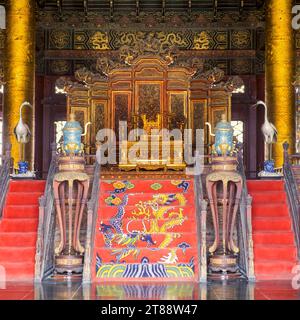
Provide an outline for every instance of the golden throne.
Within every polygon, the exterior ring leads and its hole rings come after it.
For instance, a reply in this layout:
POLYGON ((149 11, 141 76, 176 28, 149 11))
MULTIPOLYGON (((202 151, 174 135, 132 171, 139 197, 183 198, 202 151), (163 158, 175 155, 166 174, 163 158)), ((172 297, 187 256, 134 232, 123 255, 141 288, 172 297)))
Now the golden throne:
POLYGON ((156 121, 150 120, 147 119, 147 115, 142 113, 141 118, 143 122, 143 130, 146 131, 147 134, 150 135, 152 134, 152 130, 161 130, 161 115, 159 114, 156 115, 156 121))
POLYGON ((143 132, 140 136, 138 141, 121 141, 119 169, 128 171, 142 169, 147 170, 162 170, 167 171, 168 169, 177 170, 182 170, 187 166, 183 161, 183 140, 174 140, 166 139, 163 136, 161 131, 162 127, 162 115, 157 113, 156 120, 148 120, 146 114, 142 114, 140 117, 143 123, 143 132))

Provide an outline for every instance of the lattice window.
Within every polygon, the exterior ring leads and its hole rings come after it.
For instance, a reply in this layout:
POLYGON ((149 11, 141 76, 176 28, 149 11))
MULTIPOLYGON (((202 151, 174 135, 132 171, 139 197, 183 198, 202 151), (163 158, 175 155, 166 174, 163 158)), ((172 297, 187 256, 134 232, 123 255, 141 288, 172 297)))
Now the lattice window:
POLYGON ((57 147, 58 148, 59 148, 62 141, 63 135, 63 131, 62 131, 66 123, 66 121, 56 121, 55 124, 56 124, 55 127, 56 128, 55 131, 55 140, 57 147))
POLYGON ((244 122, 242 121, 231 121, 231 124, 234 130, 234 137, 236 138, 237 142, 242 143, 244 142, 244 122))

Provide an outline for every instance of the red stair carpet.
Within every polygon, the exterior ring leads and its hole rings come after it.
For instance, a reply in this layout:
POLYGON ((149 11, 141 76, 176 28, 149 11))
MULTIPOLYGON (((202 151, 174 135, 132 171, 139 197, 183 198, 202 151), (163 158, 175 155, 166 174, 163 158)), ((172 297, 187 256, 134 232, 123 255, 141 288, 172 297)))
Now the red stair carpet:
POLYGON ((253 197, 252 210, 254 253, 254 262, 255 272, 257 280, 268 280, 291 279, 294 275, 292 272, 293 267, 297 264, 297 253, 292 226, 292 220, 289 212, 288 201, 284 188, 284 182, 275 180, 259 180, 247 182, 249 194, 253 197))
POLYGON ((5 271, 7 281, 22 280, 29 280, 34 278, 34 271, 35 257, 39 207, 38 199, 44 193, 45 181, 31 180, 12 180, 10 183, 2 219, 0 219, 0 265, 5 271))
POLYGON ((146 180, 112 181, 100 181, 99 208, 96 227, 92 269, 93 273, 92 277, 93 281, 118 280, 181 280, 197 280, 198 276, 198 260, 197 243, 199 243, 197 236, 197 230, 196 213, 194 201, 194 185, 192 180, 182 180, 178 181, 168 180, 146 180))

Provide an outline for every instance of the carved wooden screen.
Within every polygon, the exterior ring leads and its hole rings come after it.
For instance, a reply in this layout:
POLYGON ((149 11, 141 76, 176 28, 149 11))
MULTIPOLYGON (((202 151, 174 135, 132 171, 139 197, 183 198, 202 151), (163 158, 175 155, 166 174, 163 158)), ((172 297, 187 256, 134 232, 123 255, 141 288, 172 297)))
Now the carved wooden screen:
POLYGON ((208 133, 205 124, 209 119, 208 118, 208 113, 207 100, 205 99, 198 99, 200 100, 195 100, 191 101, 191 106, 190 110, 191 114, 190 118, 191 120, 191 127, 193 131, 193 145, 195 148, 196 144, 196 139, 202 139, 197 141, 199 142, 197 143, 201 143, 202 140, 204 144, 204 151, 206 155, 208 151, 208 133), (198 129, 202 129, 204 131, 197 131, 198 129), (204 137, 202 136, 200 135, 204 135, 204 137))
MULTIPOLYGON (((213 128, 215 128, 216 124, 221 120, 222 114, 226 114, 226 118, 229 122, 231 119, 231 93, 225 91, 223 90, 213 89, 209 91, 210 98, 209 113, 208 115, 209 121, 212 125, 213 128)), ((208 135, 208 141, 211 145, 212 142, 213 144, 214 138, 208 135)))
POLYGON ((156 82, 144 81, 137 81, 135 85, 136 90, 135 93, 135 102, 136 112, 139 117, 138 127, 142 127, 142 122, 140 116, 146 114, 148 120, 155 121, 157 114, 162 114, 164 109, 163 96, 164 93, 163 88, 163 81, 156 82))
POLYGON ((91 110, 91 119, 90 119, 92 123, 91 130, 91 137, 90 141, 91 145, 91 153, 95 153, 96 149, 94 143, 93 143, 96 139, 96 135, 98 131, 105 128, 107 123, 107 119, 106 119, 108 114, 107 105, 107 101, 105 100, 94 100, 92 101, 91 110))
POLYGON ((194 137, 197 129, 201 129, 205 130, 205 124, 208 120, 207 115, 207 101, 203 99, 204 100, 196 100, 192 101, 191 106, 191 121, 192 119, 191 127, 193 130, 194 137))
POLYGON ((101 129, 110 127, 108 96, 108 85, 106 79, 101 82, 98 79, 97 81, 84 85, 80 83, 73 83, 73 85, 69 91, 67 91, 68 95, 67 104, 68 102, 67 113, 75 113, 76 118, 80 123, 83 129, 87 122, 91 122, 93 124, 88 128, 86 136, 83 137, 83 142, 85 146, 85 152, 88 154, 93 154, 96 152, 95 139, 97 132, 101 129))
POLYGON ((114 124, 113 123, 113 128, 114 128, 117 140, 118 142, 119 134, 119 122, 122 121, 128 121, 128 119, 130 123, 130 117, 131 117, 130 113, 131 97, 131 92, 113 92, 112 95, 112 108, 113 112, 112 113, 114 124))
POLYGON ((225 114, 228 121, 232 120, 231 119, 231 94, 226 92, 223 91, 225 90, 210 90, 210 110, 209 119, 211 119, 212 126, 215 127, 215 126, 221 119, 222 114, 225 114))
MULTIPOLYGON (((80 124, 83 129, 85 124, 85 123, 89 122, 89 108, 80 106, 81 107, 73 106, 72 109, 72 113, 74 113, 77 121, 79 121, 80 124)), ((90 134, 89 130, 85 137, 83 137, 83 141, 85 146, 85 151, 88 153, 90 153, 90 146, 91 148, 90 141, 90 134)))
POLYGON ((176 128, 183 129, 183 128, 188 126, 188 122, 187 120, 188 118, 187 113, 188 93, 189 92, 186 91, 182 92, 169 92, 168 99, 169 97, 169 110, 168 110, 171 116, 170 115, 169 123, 169 127, 171 130, 176 128))

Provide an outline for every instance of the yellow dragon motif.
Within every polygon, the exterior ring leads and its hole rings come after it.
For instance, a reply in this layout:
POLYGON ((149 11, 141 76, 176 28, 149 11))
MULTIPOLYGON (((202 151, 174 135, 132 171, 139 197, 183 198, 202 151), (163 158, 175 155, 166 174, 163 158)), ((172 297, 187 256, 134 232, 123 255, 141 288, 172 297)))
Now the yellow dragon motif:
POLYGON ((200 34, 196 34, 194 37, 194 45, 193 49, 196 50, 208 50, 210 47, 210 37, 208 33, 204 31, 203 30, 200 34))
MULTIPOLYGON (((163 241, 159 244, 158 248, 162 249, 167 247, 171 244, 174 239, 181 237, 181 233, 173 233, 169 231, 175 227, 175 226, 182 225, 186 219, 184 216, 182 207, 178 209, 178 212, 174 211, 170 211, 174 208, 165 205, 169 199, 168 195, 158 194, 153 197, 153 200, 146 202, 139 202, 136 206, 138 209, 132 212, 134 219, 143 217, 144 220, 149 220, 150 224, 149 230, 148 231, 144 225, 144 229, 145 234, 165 233, 165 237, 163 241), (161 224, 159 223, 164 222, 161 224)), ((177 199, 180 205, 185 205, 186 201, 184 195, 180 194, 176 194, 174 199, 177 199)))
MULTIPOLYGON (((181 233, 171 232, 171 230, 176 226, 182 225, 186 219, 183 212, 183 208, 179 208, 174 211, 174 209, 170 204, 177 200, 180 207, 186 205, 186 200, 183 194, 174 194, 170 195, 162 194, 155 194, 151 200, 143 202, 144 201, 140 201, 135 205, 136 210, 132 211, 132 217, 127 224, 127 233, 113 235, 111 240, 123 248, 117 248, 112 250, 113 254, 117 256, 118 261, 119 261, 130 255, 136 258, 139 254, 140 250, 136 246, 138 241, 149 241, 156 245, 155 241, 153 242, 151 235, 156 234, 164 234, 164 239, 157 246, 158 249, 168 248, 174 239, 181 237, 181 233), (138 219, 142 221, 143 230, 129 230, 130 223, 138 219), (146 226, 146 225, 148 225, 148 230, 146 226)), ((170 249, 170 257, 163 257, 169 260, 173 257, 176 257, 176 248, 170 249)))
POLYGON ((106 50, 110 49, 109 42, 108 34, 105 32, 96 31, 90 38, 90 42, 92 49, 99 50, 106 50))

